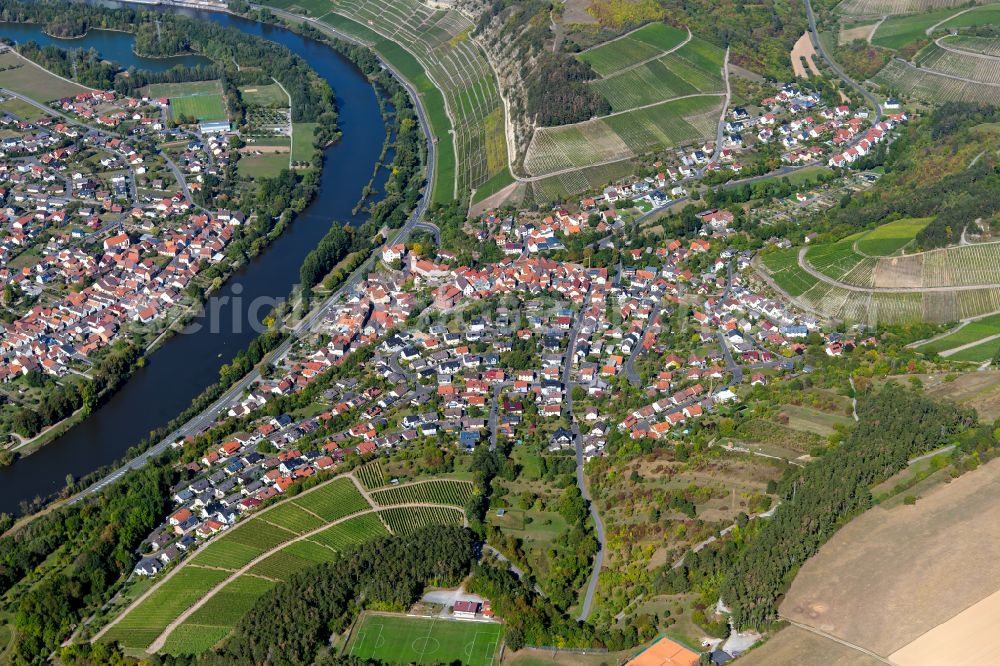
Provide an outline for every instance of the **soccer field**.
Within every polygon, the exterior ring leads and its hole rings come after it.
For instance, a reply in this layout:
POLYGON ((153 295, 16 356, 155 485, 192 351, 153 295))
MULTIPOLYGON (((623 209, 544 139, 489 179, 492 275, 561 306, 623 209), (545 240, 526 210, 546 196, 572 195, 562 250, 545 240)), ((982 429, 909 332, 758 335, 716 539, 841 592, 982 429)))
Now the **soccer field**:
POLYGON ((185 117, 197 119, 199 122, 225 120, 227 116, 220 96, 216 94, 198 94, 189 96, 170 98, 170 104, 174 118, 185 117))
POLYGON ((449 664, 457 660, 467 666, 490 666, 494 663, 503 626, 499 624, 398 616, 369 615, 365 617, 355 633, 348 651, 349 655, 364 659, 371 658, 397 664, 449 664))

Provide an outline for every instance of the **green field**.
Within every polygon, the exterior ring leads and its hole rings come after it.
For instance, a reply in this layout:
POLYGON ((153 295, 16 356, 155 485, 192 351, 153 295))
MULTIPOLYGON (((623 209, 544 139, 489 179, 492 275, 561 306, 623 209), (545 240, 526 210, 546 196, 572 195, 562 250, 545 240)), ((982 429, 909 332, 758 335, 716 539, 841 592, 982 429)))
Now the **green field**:
POLYGON ((384 473, 380 463, 377 459, 358 468, 353 473, 367 490, 373 490, 381 487, 385 485, 384 473))
POLYGON ((260 106, 272 108, 285 108, 289 106, 289 100, 287 95, 278 84, 245 86, 240 88, 241 95, 245 103, 260 106))
POLYGON ((834 243, 811 246, 807 251, 805 258, 808 264, 828 276, 839 280, 865 259, 853 249, 853 240, 845 240, 834 243))
POLYGON ((879 26, 872 37, 872 44, 892 49, 899 49, 914 41, 927 38, 925 31, 933 25, 955 14, 958 10, 950 8, 925 13, 890 17, 879 26))
POLYGON ((472 493, 472 483, 463 481, 456 481, 441 479, 395 487, 391 487, 370 493, 372 497, 379 505, 392 505, 410 503, 430 503, 464 507, 472 493))
POLYGON ((953 333, 926 344, 919 346, 916 350, 927 353, 937 353, 974 342, 983 338, 1000 333, 1000 314, 996 314, 968 323, 953 333))
POLYGON ((168 98, 210 94, 223 94, 222 86, 220 80, 207 80, 186 82, 151 84, 140 89, 141 93, 152 98, 159 98, 164 97, 168 98))
POLYGON ((981 362, 994 358, 1000 350, 1000 339, 995 339, 956 353, 948 357, 949 360, 956 361, 981 362))
POLYGON ((993 4, 977 8, 971 11, 967 12, 947 21, 940 26, 938 30, 945 30, 969 27, 975 27, 989 25, 995 25, 1000 23, 1000 4, 993 4))
POLYGON ((687 36, 687 31, 661 23, 651 23, 623 37, 577 54, 578 59, 591 65, 594 71, 603 77, 620 70, 653 58, 681 44, 687 36))
POLYGON ((9 113, 23 120, 33 122, 50 114, 29 103, 17 98, 12 98, 0 103, 0 109, 9 113))
POLYGON ((21 94, 40 102, 47 102, 93 91, 91 89, 63 79, 38 66, 13 52, 0 54, 0 86, 21 94))
POLYGON ((306 494, 291 501, 296 504, 330 522, 368 508, 369 504, 356 488, 351 480, 346 478, 338 478, 311 491, 306 494))
POLYGON ((319 123, 293 123, 293 140, 291 156, 291 160, 295 162, 309 162, 312 158, 314 150, 314 132, 319 123))
POLYGON ((238 173, 242 176, 248 178, 264 178, 276 176, 284 169, 289 169, 289 155, 287 151, 282 153, 267 153, 259 155, 249 155, 241 156, 237 165, 238 173))
POLYGON ((462 622, 458 621, 379 615, 367 615, 355 629, 347 654, 362 659, 374 659, 397 664, 449 664, 457 661, 466 666, 491 666, 496 658, 503 628, 501 624, 462 622))
POLYGON ((228 116, 226 112, 220 94, 206 93, 180 97, 171 97, 169 102, 172 116, 175 120, 183 118, 191 118, 201 122, 226 120, 228 116))
POLYGON ((858 251, 869 256, 886 256, 894 254, 913 241, 917 233, 930 223, 931 218, 908 218, 889 223, 881 226, 866 234, 857 241, 858 251))
POLYGON ((432 199, 443 202, 453 199, 456 187, 460 191, 477 188, 507 170, 507 150, 501 101, 495 75, 480 47, 474 40, 459 38, 473 27, 469 20, 455 10, 434 10, 417 0, 346 0, 335 5, 327 0, 271 0, 270 5, 319 17, 319 21, 366 42, 411 83, 421 97, 437 144, 437 162, 432 199), (502 119, 498 124, 489 119, 497 115, 502 119))

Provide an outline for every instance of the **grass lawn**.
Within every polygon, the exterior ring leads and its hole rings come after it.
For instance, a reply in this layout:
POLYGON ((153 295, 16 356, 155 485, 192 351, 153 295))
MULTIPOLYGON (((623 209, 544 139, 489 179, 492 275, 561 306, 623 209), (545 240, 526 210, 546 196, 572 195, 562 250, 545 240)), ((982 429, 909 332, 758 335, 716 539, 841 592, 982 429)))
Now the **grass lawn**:
POLYGON ((407 664, 438 664, 459 661, 468 666, 490 666, 494 662, 501 638, 502 625, 489 623, 473 623, 448 620, 381 615, 368 615, 361 621, 347 650, 348 655, 364 659, 374 658, 388 663, 407 664))
POLYGON ((164 97, 171 98, 195 95, 222 94, 222 86, 219 80, 151 84, 141 89, 142 93, 154 98, 164 97))
POLYGON ((958 361, 981 362, 994 358, 1000 349, 1000 339, 994 339, 956 353, 948 357, 949 360, 958 361))
POLYGON ((260 155, 250 155, 241 157, 238 163, 238 171, 240 175, 249 178, 273 177, 278 175, 282 169, 287 169, 289 166, 289 156, 287 152, 282 153, 268 153, 260 155))
POLYGON ((91 89, 63 79, 12 52, 0 54, 0 82, 0 86, 42 102, 46 102, 91 91, 91 89))
POLYGON ((184 117, 193 118, 200 122, 224 120, 228 118, 220 95, 212 93, 206 93, 187 96, 170 98, 170 107, 172 115, 176 119, 184 117))
POLYGON ((289 103, 288 98, 284 91, 276 84, 241 87, 240 90, 243 100, 248 104, 274 108, 283 108, 288 107, 289 103))
POLYGON ((0 108, 18 117, 18 118, 32 122, 49 115, 40 109, 22 100, 16 98, 12 98, 0 104, 0 108))
POLYGON ((293 142, 291 160, 297 162, 310 162, 314 151, 314 133, 318 123, 293 123, 292 127, 293 131, 293 142))

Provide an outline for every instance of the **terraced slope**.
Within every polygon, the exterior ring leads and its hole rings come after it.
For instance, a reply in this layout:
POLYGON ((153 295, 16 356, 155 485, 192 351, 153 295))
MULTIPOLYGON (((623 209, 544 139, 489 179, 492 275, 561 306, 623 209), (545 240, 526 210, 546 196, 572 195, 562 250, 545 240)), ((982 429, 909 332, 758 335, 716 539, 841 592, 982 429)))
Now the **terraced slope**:
POLYGON ((416 0, 269 0, 266 4, 312 18, 368 43, 408 79, 420 93, 429 115, 440 153, 435 198, 440 201, 452 198, 455 193, 482 187, 487 184, 492 188, 511 182, 508 164, 504 111, 495 74, 481 48, 469 37, 474 25, 456 10, 436 10, 416 0))

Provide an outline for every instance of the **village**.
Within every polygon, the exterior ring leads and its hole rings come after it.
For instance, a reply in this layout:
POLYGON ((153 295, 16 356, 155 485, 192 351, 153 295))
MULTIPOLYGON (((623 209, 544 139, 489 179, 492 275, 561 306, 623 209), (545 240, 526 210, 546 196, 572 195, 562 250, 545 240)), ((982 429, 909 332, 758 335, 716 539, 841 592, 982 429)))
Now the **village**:
MULTIPOLYGON (((144 340, 144 347, 198 303, 209 283, 198 277, 208 267, 225 262, 224 251, 247 219, 238 211, 204 209, 191 198, 202 189, 206 176, 224 178, 231 138, 222 127, 196 130, 167 127, 166 100, 122 97, 110 92, 95 91, 56 101, 49 112, 16 96, 3 101, 0 197, 6 222, 0 242, 0 271, 6 315, 0 342, 0 381, 4 384, 37 373, 58 381, 71 375, 87 376, 103 354, 119 340, 144 340)), ((11 398, 25 391, 17 387, 11 398)))

